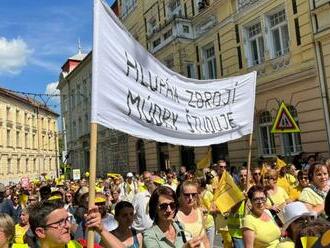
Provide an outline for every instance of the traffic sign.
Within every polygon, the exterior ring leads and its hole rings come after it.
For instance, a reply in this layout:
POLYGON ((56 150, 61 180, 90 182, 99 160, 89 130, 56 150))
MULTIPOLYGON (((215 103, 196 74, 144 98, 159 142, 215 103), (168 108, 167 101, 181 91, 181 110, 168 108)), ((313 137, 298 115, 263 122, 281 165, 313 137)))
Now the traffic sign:
POLYGON ((301 132, 301 131, 296 122, 287 108, 284 102, 282 100, 282 102, 277 113, 271 132, 274 133, 294 133, 301 132))

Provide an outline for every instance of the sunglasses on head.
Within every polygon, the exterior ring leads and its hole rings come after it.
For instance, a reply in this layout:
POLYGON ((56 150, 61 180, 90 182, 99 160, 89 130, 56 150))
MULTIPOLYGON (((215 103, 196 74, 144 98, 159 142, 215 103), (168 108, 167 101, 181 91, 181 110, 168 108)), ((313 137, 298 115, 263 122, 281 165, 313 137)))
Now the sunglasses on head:
POLYGON ((165 203, 159 204, 159 209, 163 211, 166 211, 168 208, 169 206, 171 210, 177 209, 176 208, 176 204, 175 202, 171 202, 169 203, 165 203))

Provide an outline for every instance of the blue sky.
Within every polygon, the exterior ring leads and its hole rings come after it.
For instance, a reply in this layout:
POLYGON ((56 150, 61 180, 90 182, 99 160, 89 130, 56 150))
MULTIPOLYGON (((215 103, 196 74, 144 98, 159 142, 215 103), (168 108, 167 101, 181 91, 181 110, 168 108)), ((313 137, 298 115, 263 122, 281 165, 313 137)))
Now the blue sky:
MULTIPOLYGON (((84 53, 88 53, 92 47, 92 12, 93 0, 33 0, 29 1, 23 0, 1 0, 0 15, 0 87, 18 91, 38 93, 54 93, 58 79, 61 67, 65 62, 67 58, 78 52, 78 40, 80 39, 81 46, 84 53)), ((109 0, 108 3, 114 2, 109 0)))

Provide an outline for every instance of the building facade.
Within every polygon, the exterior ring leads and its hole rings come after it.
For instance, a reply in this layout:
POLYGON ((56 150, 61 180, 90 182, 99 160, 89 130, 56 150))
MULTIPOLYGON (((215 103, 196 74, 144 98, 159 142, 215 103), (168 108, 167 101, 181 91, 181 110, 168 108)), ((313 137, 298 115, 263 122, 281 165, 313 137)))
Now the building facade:
MULTIPOLYGON (((302 153, 306 155, 318 153, 320 157, 329 157, 329 127, 329 87, 327 83, 330 77, 329 64, 330 49, 329 40, 329 21, 326 17, 329 13, 329 1, 321 0, 278 0, 274 1, 268 0, 122 0, 116 3, 119 17, 132 35, 151 53, 169 68, 190 78, 209 79, 228 77, 254 71, 258 72, 253 140, 253 165, 261 158, 274 158, 279 154, 290 160, 302 153), (301 129, 301 133, 273 134, 271 130, 279 105, 283 100, 286 104, 291 114, 301 129)), ((181 165, 193 166, 207 154, 208 147, 183 147, 127 136, 128 166, 124 169, 140 172, 145 169, 156 170, 172 167, 177 168, 181 165)), ((221 158, 227 158, 233 165, 240 165, 247 160, 249 147, 248 136, 238 140, 211 146, 213 162, 221 158)), ((86 65, 91 72, 91 62, 85 59, 86 65)))
POLYGON ((43 173, 50 177, 56 177, 58 174, 58 136, 56 120, 59 115, 51 110, 45 107, 40 103, 31 99, 11 92, 0 87, 0 178, 1 182, 6 184, 10 182, 17 182, 24 176, 31 178, 38 178, 43 173))

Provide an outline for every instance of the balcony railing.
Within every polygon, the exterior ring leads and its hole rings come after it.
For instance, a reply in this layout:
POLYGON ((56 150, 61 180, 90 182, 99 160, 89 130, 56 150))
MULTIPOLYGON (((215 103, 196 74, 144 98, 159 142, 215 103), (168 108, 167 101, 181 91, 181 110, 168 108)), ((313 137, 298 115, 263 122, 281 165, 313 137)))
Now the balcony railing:
POLYGON ((7 120, 6 123, 7 123, 7 127, 13 127, 14 122, 11 120, 7 120))

